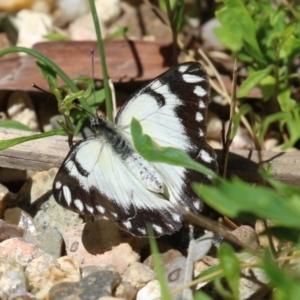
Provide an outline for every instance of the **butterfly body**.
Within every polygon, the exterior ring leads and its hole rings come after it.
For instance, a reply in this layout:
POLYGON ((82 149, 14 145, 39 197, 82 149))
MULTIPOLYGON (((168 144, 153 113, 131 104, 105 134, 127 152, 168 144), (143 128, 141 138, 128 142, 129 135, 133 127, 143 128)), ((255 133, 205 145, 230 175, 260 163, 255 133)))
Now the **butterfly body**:
POLYGON ((77 143, 70 151, 62 165, 54 181, 53 190, 56 201, 65 207, 81 214, 98 215, 104 215, 114 220, 123 229, 137 236, 148 236, 146 225, 151 224, 155 236, 173 233, 181 227, 183 215, 178 205, 183 206, 196 214, 202 210, 202 201, 195 195, 190 186, 191 181, 210 183, 210 178, 205 175, 177 166, 173 166, 162 163, 151 163, 142 158, 134 148, 130 130, 130 124, 133 117, 139 120, 145 133, 155 140, 159 145, 178 148, 186 152, 197 161, 216 171, 217 167, 215 153, 205 141, 206 123, 206 113, 209 100, 208 95, 208 81, 205 71, 199 63, 186 63, 171 69, 155 79, 131 97, 123 106, 116 117, 115 125, 102 118, 94 118, 92 125, 96 132, 96 136, 84 139, 77 143))
POLYGON ((154 192, 163 193, 163 182, 159 175, 153 166, 139 155, 129 141, 122 135, 122 130, 115 125, 109 122, 102 117, 92 119, 91 125, 95 132, 96 132, 97 138, 103 138, 105 143, 111 146, 112 151, 116 153, 120 158, 124 165, 126 165, 129 171, 148 189, 154 192))

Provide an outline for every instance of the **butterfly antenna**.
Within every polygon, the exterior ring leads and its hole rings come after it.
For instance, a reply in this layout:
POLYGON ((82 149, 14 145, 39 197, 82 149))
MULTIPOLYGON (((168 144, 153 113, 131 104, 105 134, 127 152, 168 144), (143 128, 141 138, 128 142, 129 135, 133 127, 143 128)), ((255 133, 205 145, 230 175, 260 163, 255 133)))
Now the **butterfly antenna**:
POLYGON ((34 83, 33 82, 31 86, 36 89, 45 93, 51 94, 53 94, 48 91, 40 87, 34 83))
POLYGON ((33 82, 31 86, 36 89, 40 91, 49 95, 47 99, 46 100, 47 102, 50 98, 50 94, 52 97, 54 94, 40 87, 34 83, 33 82))

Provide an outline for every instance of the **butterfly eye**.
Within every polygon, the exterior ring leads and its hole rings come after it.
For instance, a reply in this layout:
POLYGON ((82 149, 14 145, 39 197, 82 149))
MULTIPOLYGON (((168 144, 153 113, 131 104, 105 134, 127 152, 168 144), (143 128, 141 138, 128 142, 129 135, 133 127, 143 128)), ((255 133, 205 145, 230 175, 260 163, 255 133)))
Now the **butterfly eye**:
POLYGON ((90 118, 90 124, 92 128, 93 129, 94 129, 99 125, 98 118, 94 117, 92 118, 90 118))

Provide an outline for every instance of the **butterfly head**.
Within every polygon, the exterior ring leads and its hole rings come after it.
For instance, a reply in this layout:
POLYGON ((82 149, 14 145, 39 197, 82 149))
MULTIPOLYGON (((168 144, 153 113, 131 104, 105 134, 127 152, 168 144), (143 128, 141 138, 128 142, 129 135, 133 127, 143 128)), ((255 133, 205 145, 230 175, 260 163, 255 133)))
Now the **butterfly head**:
POLYGON ((107 121, 106 117, 102 116, 101 117, 95 116, 90 119, 91 128, 96 132, 100 131, 105 125, 106 125, 107 121))

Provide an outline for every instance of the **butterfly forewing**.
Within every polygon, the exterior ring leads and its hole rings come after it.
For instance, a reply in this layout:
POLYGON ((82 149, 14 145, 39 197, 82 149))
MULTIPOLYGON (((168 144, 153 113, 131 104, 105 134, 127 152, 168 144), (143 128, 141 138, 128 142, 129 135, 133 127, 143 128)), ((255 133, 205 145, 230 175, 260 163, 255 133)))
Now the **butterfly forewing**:
POLYGON ((114 135, 108 139, 100 135, 82 140, 72 148, 62 165, 55 179, 53 188, 55 199, 62 205, 81 214, 98 215, 104 215, 116 221, 121 228, 137 236, 147 236, 147 223, 153 227, 155 237, 173 233, 181 227, 182 215, 177 203, 195 212, 202 211, 202 202, 194 193, 190 187, 191 181, 210 183, 210 178, 205 175, 176 166, 159 163, 153 164, 154 168, 162 179, 167 192, 163 194, 149 191, 126 165, 125 158, 134 150, 130 130, 130 126, 133 116, 140 121, 144 132, 162 146, 171 146, 185 151, 195 160, 216 171, 217 165, 214 152, 205 141, 206 127, 206 117, 209 98, 209 86, 206 73, 200 63, 185 63, 171 69, 152 81, 133 95, 121 108, 116 118, 115 134, 118 138, 113 143, 110 139, 114 139, 114 135), (122 145, 128 143, 132 148, 121 155, 122 145), (114 147, 117 140, 119 149, 114 147))
MULTIPOLYGON (((169 146, 181 149, 186 152, 194 159, 215 171, 217 171, 216 157, 214 151, 205 141, 207 111, 209 100, 209 84, 206 72, 200 63, 185 63, 171 69, 154 80, 144 87, 129 100, 124 104, 116 118, 116 122, 124 131, 129 139, 131 139, 130 124, 133 117, 139 120, 143 128, 143 132, 148 135, 162 146, 169 146)), ((164 179, 170 191, 170 201, 184 206, 190 210, 196 212, 202 210, 202 204, 199 198, 195 195, 190 186, 191 181, 207 183, 211 181, 207 176, 181 167, 155 163, 154 165, 164 179)))

